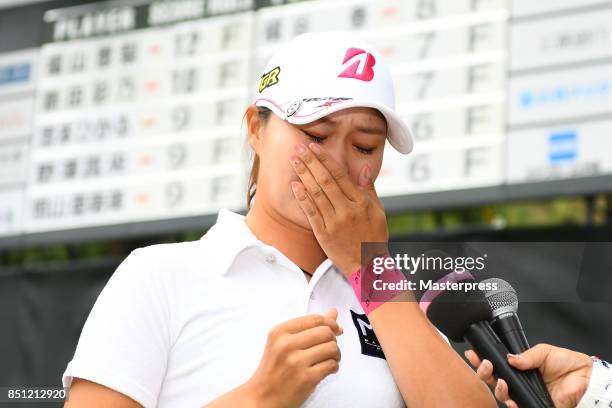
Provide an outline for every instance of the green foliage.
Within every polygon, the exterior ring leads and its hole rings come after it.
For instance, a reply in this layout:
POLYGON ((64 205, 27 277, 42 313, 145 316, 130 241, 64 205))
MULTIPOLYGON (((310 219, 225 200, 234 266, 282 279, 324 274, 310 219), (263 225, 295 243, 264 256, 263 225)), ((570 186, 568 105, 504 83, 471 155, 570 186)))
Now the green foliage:
MULTIPOLYGON (((484 206, 436 211, 432 210, 394 214, 388 216, 389 232, 391 236, 475 228, 506 228, 513 229, 530 227, 551 228, 569 225, 583 226, 587 225, 589 202, 592 208, 592 225, 601 225, 612 222, 612 197, 601 195, 590 201, 583 197, 559 198, 548 200, 502 203, 484 206)), ((96 241, 49 245, 42 247, 22 248, 5 251, 0 251, 0 266, 60 262, 75 260, 90 260, 126 256, 132 249, 154 243, 164 243, 200 240, 205 231, 195 230, 128 240, 96 241)))

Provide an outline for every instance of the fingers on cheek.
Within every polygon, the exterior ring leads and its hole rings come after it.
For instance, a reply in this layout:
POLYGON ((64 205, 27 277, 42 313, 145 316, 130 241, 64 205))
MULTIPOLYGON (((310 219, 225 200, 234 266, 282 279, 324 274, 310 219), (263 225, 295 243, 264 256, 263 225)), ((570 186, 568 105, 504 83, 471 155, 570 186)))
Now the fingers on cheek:
POLYGON ((305 198, 306 193, 305 193, 303 184, 297 181, 292 181, 291 183, 291 187, 294 194, 297 199, 301 201, 305 199, 306 197, 305 198))
POLYGON ((292 169, 294 174, 300 177, 300 173, 303 173, 304 167, 303 169, 303 164, 300 158, 296 155, 292 155, 289 160, 290 164, 290 166, 292 169))

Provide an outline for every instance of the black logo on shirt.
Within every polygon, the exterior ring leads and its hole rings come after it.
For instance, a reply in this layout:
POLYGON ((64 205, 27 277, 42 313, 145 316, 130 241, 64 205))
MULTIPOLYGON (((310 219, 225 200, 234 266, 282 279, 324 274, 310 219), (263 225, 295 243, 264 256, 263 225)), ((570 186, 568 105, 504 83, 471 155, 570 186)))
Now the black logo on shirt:
POLYGON ((378 340, 370 323, 366 315, 353 312, 355 311, 350 310, 353 322, 356 328, 361 345, 361 353, 365 355, 386 359, 378 340))

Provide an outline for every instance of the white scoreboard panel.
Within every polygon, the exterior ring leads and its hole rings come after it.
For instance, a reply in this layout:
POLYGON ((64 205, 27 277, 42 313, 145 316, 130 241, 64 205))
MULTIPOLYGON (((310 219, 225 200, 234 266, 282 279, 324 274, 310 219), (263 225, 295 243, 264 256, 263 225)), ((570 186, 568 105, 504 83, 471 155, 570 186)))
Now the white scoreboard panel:
POLYGON ((245 161, 241 154, 245 141, 240 138, 240 125, 244 108, 247 104, 247 89, 253 81, 250 59, 254 14, 248 12, 165 25, 172 12, 202 13, 196 6, 204 2, 184 1, 167 10, 151 5, 106 7, 97 12, 78 8, 47 12, 53 42, 42 45, 33 140, 28 177, 27 201, 24 228, 29 232, 186 216, 216 211, 220 206, 239 207, 244 185, 245 161), (103 29, 116 29, 116 34, 90 38, 83 27, 86 13, 107 23, 103 29), (143 28, 138 28, 138 19, 146 13, 148 20, 143 28))
POLYGON ((34 92, 37 67, 37 49, 0 54, 0 235, 15 235, 23 232, 23 223, 24 195, 26 186, 29 144, 33 119, 34 92))
POLYGON ((414 152, 405 157, 388 146, 377 187, 383 199, 400 197, 409 209, 411 198, 437 193, 469 191, 612 174, 612 34, 612 0, 231 0, 103 1, 58 9, 50 6, 38 23, 42 32, 39 48, 0 54, 0 235, 8 236, 174 219, 215 213, 221 206, 243 209, 248 170, 248 145, 242 128, 244 111, 254 97, 255 83, 266 61, 279 46, 306 31, 351 30, 377 47, 389 61, 395 83, 397 109, 411 126, 417 139, 414 152))
MULTIPOLYGON (((512 183, 594 176, 612 173, 612 68, 612 7, 593 7, 569 13, 559 13, 543 19, 529 19, 530 13, 550 10, 555 8, 542 2, 514 0, 514 9, 516 14, 527 17, 512 24, 509 102, 506 173, 506 182, 512 183)), ((610 6, 607 1, 562 0, 550 4, 561 9, 583 7, 588 4, 610 6)))

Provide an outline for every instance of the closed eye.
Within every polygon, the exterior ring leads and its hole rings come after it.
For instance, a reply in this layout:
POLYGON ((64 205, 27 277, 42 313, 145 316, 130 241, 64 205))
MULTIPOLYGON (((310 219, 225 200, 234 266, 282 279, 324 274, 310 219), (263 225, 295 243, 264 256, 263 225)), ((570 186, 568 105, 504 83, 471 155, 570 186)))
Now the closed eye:
POLYGON ((310 139, 317 143, 321 143, 327 138, 323 137, 316 136, 307 132, 303 131, 310 139))
POLYGON ((372 154, 372 153, 374 150, 374 148, 364 148, 359 146, 355 146, 356 149, 360 152, 364 154, 372 154))
MULTIPOLYGON (((324 143, 322 142, 328 138, 326 137, 322 137, 314 135, 305 131, 302 132, 305 134, 312 140, 316 143, 320 143, 318 144, 324 143)), ((374 148, 367 148, 355 145, 354 147, 361 153, 364 154, 372 154, 372 152, 376 149, 374 148)))

